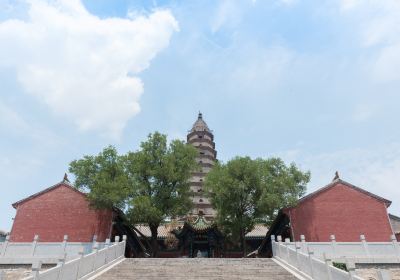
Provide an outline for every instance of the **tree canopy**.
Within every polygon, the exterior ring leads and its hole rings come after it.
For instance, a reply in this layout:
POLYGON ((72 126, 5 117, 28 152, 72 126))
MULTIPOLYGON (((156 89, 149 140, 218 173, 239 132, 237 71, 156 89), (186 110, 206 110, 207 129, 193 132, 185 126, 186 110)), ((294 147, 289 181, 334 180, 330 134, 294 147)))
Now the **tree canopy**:
POLYGON ((129 152, 123 155, 119 155, 114 147, 109 146, 96 156, 85 156, 81 159, 71 162, 69 171, 74 174, 76 178, 75 183, 76 187, 89 191, 88 197, 92 205, 98 208, 108 208, 116 206, 125 211, 128 218, 132 223, 145 223, 150 227, 151 233, 153 256, 156 256, 157 248, 157 227, 166 219, 185 215, 192 208, 192 202, 190 198, 190 191, 189 180, 192 171, 195 171, 198 166, 195 159, 198 151, 193 147, 179 140, 173 140, 168 144, 166 135, 156 132, 149 135, 146 141, 142 142, 139 150, 135 152, 129 152))
POLYGON ((123 210, 134 187, 128 177, 124 163, 124 157, 119 155, 113 146, 108 146, 96 156, 85 156, 81 159, 72 161, 68 171, 75 175, 75 182, 74 186, 79 189, 88 192, 88 197, 92 206, 102 209, 106 208, 119 207, 123 210))
POLYGON ((216 222, 229 239, 230 237, 232 241, 240 241, 243 250, 245 253, 245 235, 253 229, 256 222, 261 221, 268 224, 272 221, 280 208, 292 205, 305 193, 306 185, 310 178, 310 173, 300 171, 293 162, 288 167, 280 158, 260 159, 253 160, 248 157, 236 157, 225 164, 221 163, 217 163, 207 176, 205 183, 206 190, 210 197, 213 206, 217 212, 216 222))
POLYGON ((157 233, 157 229, 161 222, 169 218, 186 215, 188 211, 192 208, 192 202, 190 198, 190 192, 189 179, 192 173, 198 166, 195 159, 198 151, 192 146, 178 140, 172 140, 168 146, 166 136, 158 133, 150 134, 147 141, 141 143, 141 148, 138 152, 128 153, 125 159, 129 177, 135 182, 135 187, 129 207, 128 216, 132 222, 143 222, 149 225, 152 235, 153 251, 156 250, 157 233))

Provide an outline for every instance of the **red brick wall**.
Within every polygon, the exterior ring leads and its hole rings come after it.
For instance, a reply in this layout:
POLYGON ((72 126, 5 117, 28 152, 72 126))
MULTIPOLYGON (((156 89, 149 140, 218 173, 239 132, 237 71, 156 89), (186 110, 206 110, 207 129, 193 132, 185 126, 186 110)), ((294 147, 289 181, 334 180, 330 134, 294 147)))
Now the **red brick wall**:
POLYGON ((18 242, 31 242, 35 234, 38 234, 40 241, 47 242, 62 242, 64 234, 68 234, 68 240, 72 242, 88 242, 92 241, 93 235, 97 235, 97 241, 104 241, 109 236, 112 219, 112 211, 96 211, 89 208, 89 204, 84 195, 73 190, 69 186, 61 185, 53 189, 18 205, 16 215, 10 235, 11 241, 18 242))
POLYGON ((323 242, 328 241, 331 234, 335 235, 337 241, 358 241, 361 234, 365 235, 367 241, 390 241, 390 237, 393 233, 389 221, 386 207, 383 202, 369 196, 340 183, 310 198, 299 203, 296 207, 286 210, 286 212, 290 217, 291 221, 292 235, 296 241, 300 240, 300 235, 304 234, 307 241, 323 242))

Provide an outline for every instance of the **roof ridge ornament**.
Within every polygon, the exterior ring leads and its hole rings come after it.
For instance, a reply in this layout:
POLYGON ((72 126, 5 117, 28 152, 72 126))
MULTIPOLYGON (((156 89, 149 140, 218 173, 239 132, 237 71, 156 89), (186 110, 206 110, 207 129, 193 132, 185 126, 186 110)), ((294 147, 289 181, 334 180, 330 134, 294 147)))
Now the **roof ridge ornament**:
POLYGON ((332 181, 332 182, 340 179, 339 174, 338 170, 337 172, 336 170, 335 175, 332 181))
POLYGON ((70 183, 70 181, 69 181, 67 173, 65 173, 63 178, 63 182, 67 182, 70 183))

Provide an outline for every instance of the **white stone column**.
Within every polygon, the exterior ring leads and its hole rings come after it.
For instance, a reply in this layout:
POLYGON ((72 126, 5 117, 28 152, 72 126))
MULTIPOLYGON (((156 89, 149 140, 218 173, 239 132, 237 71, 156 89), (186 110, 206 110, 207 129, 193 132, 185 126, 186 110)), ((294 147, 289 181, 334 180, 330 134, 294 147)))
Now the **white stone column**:
POLYGON ((123 251, 119 253, 121 254, 119 255, 124 256, 126 247, 127 239, 127 235, 123 235, 123 245, 121 250, 123 251))
POLYGON ((333 235, 330 235, 330 239, 332 251, 332 255, 336 257, 338 255, 337 248, 336 240, 335 235, 331 234, 333 235))
POLYGON ((313 280, 314 278, 314 274, 313 261, 314 251, 313 253, 312 249, 308 248, 308 256, 310 271, 310 275, 313 280))
MULTIPOLYGON (((115 239, 115 244, 119 245, 118 244, 120 240, 120 237, 118 236, 116 236, 115 239)), ((114 249, 114 259, 118 258, 117 257, 117 251, 115 247, 114 249)))
POLYGON ((79 257, 76 273, 76 278, 74 279, 79 279, 80 277, 80 272, 82 263, 84 256, 84 250, 82 247, 79 251, 79 257))
POLYGON ((290 263, 290 250, 289 248, 290 240, 291 239, 287 238, 285 240, 286 251, 287 257, 287 262, 290 263))
POLYGON ((271 247, 273 256, 277 255, 276 254, 276 246, 275 241, 276 243, 275 236, 276 235, 271 235, 271 247))
POLYGON ((363 235, 360 235, 360 240, 363 247, 364 253, 367 255, 365 256, 370 256, 369 250, 368 247, 368 243, 366 241, 365 235, 361 234, 363 235))
POLYGON ((281 259, 282 258, 281 245, 282 239, 281 235, 278 235, 277 238, 278 244, 277 242, 278 248, 278 255, 281 259))
POLYGON ((59 257, 57 265, 59 268, 57 279, 62 279, 63 273, 63 268, 66 261, 66 257, 67 255, 68 254, 64 253, 59 257))
POLYGON ((333 265, 332 261, 331 257, 330 257, 325 253, 323 253, 323 258, 325 263, 327 276, 328 276, 328 280, 332 280, 332 276, 331 269, 332 263, 333 265))
POLYGON ((94 255, 92 269, 93 272, 96 268, 95 265, 96 267, 96 263, 98 255, 98 244, 96 241, 93 246, 93 251, 94 255))
POLYGON ((39 240, 39 235, 35 235, 32 243, 31 254, 31 256, 34 256, 37 244, 39 240))
POLYGON ((3 244, 2 249, 1 255, 3 258, 6 254, 7 248, 9 244, 9 241, 10 237, 11 236, 7 235, 3 244))
POLYGON ((392 280, 391 272, 388 270, 378 270, 377 272, 378 280, 392 280))
POLYGON ((299 255, 301 251, 301 246, 297 243, 295 243, 296 255, 297 267, 299 270, 303 270, 301 268, 300 258, 299 255))
POLYGON ((346 267, 348 271, 349 275, 349 279, 354 279, 354 276, 356 276, 355 266, 354 262, 352 262, 347 259, 346 260, 346 267))
POLYGON ((67 252, 67 247, 68 235, 64 235, 63 240, 63 242, 61 244, 61 252, 62 254, 66 254, 67 252))
POLYGON ((399 242, 397 240, 395 235, 391 235, 391 241, 393 246, 394 252, 395 255, 399 262, 400 262, 400 249, 399 242))
POLYGON ((93 236, 92 245, 92 252, 96 243, 98 247, 97 240, 97 235, 95 235, 93 236))
POLYGON ((35 280, 39 279, 39 274, 41 267, 42 264, 41 261, 37 261, 32 264, 32 270, 31 275, 33 278, 33 280, 35 280))
POLYGON ((305 235, 301 234, 300 237, 302 252, 304 252, 306 255, 308 251, 308 247, 306 242, 305 235))

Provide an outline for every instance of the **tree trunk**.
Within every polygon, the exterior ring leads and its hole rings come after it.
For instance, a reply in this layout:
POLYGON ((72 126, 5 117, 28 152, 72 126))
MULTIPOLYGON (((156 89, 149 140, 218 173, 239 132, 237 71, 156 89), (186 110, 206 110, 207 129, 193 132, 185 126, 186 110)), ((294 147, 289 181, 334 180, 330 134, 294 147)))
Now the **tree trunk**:
POLYGON ((247 256, 246 255, 246 249, 247 251, 246 244, 245 235, 245 231, 242 227, 240 237, 241 245, 243 252, 243 257, 247 256))
POLYGON ((158 253, 158 244, 157 240, 158 232, 158 225, 154 224, 150 224, 149 227, 150 227, 151 235, 151 239, 152 253, 152 257, 157 257, 158 253))

